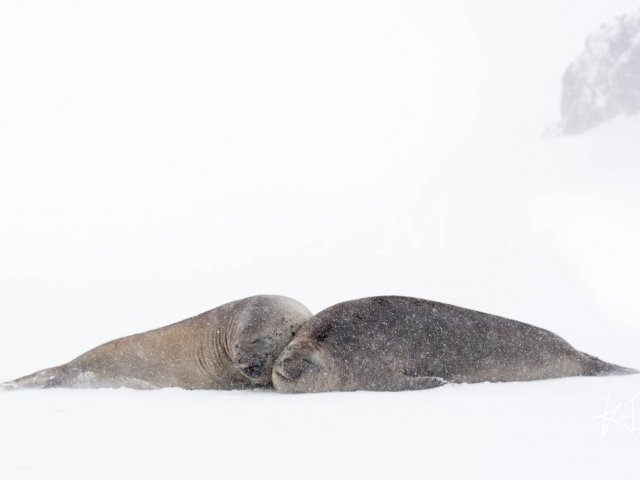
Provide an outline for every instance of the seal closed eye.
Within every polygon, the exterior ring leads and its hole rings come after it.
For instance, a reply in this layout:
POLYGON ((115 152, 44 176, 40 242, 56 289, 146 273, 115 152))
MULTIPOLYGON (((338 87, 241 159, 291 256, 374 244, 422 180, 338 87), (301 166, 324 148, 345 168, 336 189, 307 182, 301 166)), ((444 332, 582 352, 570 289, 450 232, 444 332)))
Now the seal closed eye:
POLYGON ((587 376, 640 373, 635 370, 611 364, 576 350, 560 337, 546 330, 520 322, 455 306, 416 298, 387 296, 360 299, 334 305, 311 318, 279 356, 273 367, 273 383, 278 391, 288 393, 366 390, 389 391, 427 389, 450 383, 523 381, 572 376, 587 376))
POLYGON ((1 385, 5 387, 46 388, 62 387, 75 388, 110 388, 127 387, 141 389, 176 387, 188 389, 241 389, 271 386, 271 371, 275 359, 297 331, 313 315, 304 305, 288 297, 262 294, 226 304, 192 318, 158 329, 114 340, 91 350, 65 365, 44 370, 1 385))
POLYGON ((333 327, 333 324, 329 323, 326 324, 321 326, 318 331, 314 332, 313 334, 313 338, 320 342, 323 342, 329 335, 333 327))

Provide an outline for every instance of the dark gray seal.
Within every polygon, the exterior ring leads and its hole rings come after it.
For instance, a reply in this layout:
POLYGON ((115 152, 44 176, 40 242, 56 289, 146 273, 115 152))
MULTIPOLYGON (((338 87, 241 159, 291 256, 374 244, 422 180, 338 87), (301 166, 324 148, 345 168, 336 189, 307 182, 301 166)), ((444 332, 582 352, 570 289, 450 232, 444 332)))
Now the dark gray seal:
POLYGON ((638 371, 610 364, 576 350, 560 337, 546 330, 520 322, 459 307, 415 298, 386 296, 361 299, 337 304, 315 315, 300 330, 274 363, 273 382, 278 391, 289 393, 366 390, 377 391, 393 391, 427 389, 450 383, 526 381, 571 376, 639 373, 638 371))
POLYGON ((226 304, 192 318, 158 329, 114 340, 91 350, 65 365, 44 370, 1 385, 7 387, 49 388, 54 387, 83 388, 112 388, 125 387, 141 389, 176 387, 187 389, 244 389, 271 386, 271 366, 278 355, 298 330, 313 315, 304 305, 288 297, 264 295, 251 297, 226 304))

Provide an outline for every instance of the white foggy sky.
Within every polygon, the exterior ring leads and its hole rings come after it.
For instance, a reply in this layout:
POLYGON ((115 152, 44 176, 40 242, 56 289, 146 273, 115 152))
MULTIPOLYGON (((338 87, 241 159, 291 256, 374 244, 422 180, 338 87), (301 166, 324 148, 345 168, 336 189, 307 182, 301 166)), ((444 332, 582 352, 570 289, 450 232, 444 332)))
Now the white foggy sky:
MULTIPOLYGON (((233 299, 259 293, 278 293, 296 297, 316 312, 338 301, 376 294, 403 294, 431 298, 508 316, 576 335, 572 325, 637 327, 638 216, 640 203, 636 189, 639 170, 631 119, 619 119, 580 138, 542 142, 543 132, 557 121, 563 69, 580 53, 587 35, 617 15, 637 11, 637 1, 564 1, 312 2, 3 2, 0 6, 0 281, 3 293, 0 341, 8 356, 12 346, 35 336, 43 354, 66 360, 70 353, 47 346, 47 338, 59 340, 71 329, 86 346, 184 318, 233 299)), ((597 343, 591 331, 579 340, 597 343)), ((618 349, 611 333, 609 350, 618 349)))

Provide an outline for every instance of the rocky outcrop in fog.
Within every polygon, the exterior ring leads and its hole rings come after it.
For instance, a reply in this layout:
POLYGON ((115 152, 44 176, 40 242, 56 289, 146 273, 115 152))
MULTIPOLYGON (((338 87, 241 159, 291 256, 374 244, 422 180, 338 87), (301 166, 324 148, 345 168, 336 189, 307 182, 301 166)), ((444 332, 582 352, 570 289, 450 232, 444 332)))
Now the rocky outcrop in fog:
POLYGON ((560 129, 563 134, 578 134, 621 114, 634 115, 640 111, 640 11, 635 14, 622 16, 611 23, 602 25, 599 31, 588 37, 584 50, 568 67, 563 77, 563 89, 561 103, 561 111, 562 117, 560 129))

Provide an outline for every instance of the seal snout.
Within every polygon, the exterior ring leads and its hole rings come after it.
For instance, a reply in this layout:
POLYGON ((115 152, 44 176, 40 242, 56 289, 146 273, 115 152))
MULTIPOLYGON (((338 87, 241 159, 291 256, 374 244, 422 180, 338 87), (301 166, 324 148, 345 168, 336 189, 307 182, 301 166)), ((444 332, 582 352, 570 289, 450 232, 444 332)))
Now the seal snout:
POLYGON ((265 360, 250 365, 240 369, 242 373, 251 378, 255 379, 260 377, 268 373, 265 360))
POLYGON ((278 381, 290 384, 300 384, 309 382, 323 370, 319 359, 315 351, 303 346, 296 344, 287 347, 276 361, 273 368, 274 376, 278 381))
POLYGON ((289 357, 283 359, 280 363, 279 361, 276 369, 274 369, 276 373, 285 379, 291 381, 295 381, 299 380, 302 375, 304 368, 301 364, 301 362, 295 358, 289 357))
POLYGON ((273 370, 274 376, 276 376, 278 379, 283 380, 290 382, 294 381, 288 374, 280 365, 276 365, 273 370))

